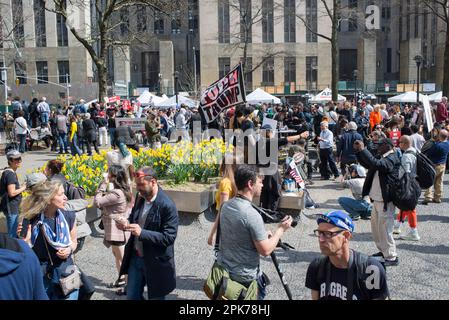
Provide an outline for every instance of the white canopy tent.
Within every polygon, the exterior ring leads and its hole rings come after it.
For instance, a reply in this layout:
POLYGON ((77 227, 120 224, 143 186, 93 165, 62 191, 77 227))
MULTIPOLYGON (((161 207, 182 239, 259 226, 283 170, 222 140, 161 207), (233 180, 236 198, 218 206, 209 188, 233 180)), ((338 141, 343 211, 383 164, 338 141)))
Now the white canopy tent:
MULTIPOLYGON (((330 88, 327 88, 315 96, 309 99, 308 103, 326 103, 330 101, 332 101, 332 92, 330 88)), ((342 102, 346 101, 346 98, 343 96, 339 94, 338 93, 338 97, 337 102, 342 102)))
POLYGON ((190 109, 198 105, 198 101, 196 101, 186 97, 178 95, 178 105, 176 102, 176 96, 173 96, 159 103, 155 104, 156 107, 163 108, 175 108, 180 105, 183 104, 187 105, 190 109))
POLYGON ((429 101, 432 102, 440 103, 442 99, 443 95, 443 92, 441 91, 439 92, 437 92, 431 95, 429 95, 429 101))
POLYGON ((278 98, 270 94, 259 88, 258 88, 246 96, 246 99, 247 103, 252 104, 266 103, 281 104, 281 100, 278 98))
MULTIPOLYGON (((399 95, 388 98, 388 102, 399 103, 416 103, 417 99, 416 92, 406 92, 399 95)), ((419 96, 419 101, 422 102, 425 95, 424 95, 420 93, 419 96)))
POLYGON ((138 101, 144 106, 153 104, 154 105, 162 102, 169 98, 166 98, 157 96, 151 93, 147 90, 146 90, 137 98, 137 102, 138 101))

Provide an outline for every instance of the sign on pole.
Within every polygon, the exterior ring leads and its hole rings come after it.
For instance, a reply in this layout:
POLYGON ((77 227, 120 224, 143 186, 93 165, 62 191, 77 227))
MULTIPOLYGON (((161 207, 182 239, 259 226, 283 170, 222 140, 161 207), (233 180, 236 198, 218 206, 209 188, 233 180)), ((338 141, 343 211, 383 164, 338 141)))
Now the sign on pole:
POLYGON ((116 126, 117 127, 123 126, 127 126, 131 128, 134 132, 136 131, 145 130, 145 126, 146 118, 115 118, 116 126))
POLYGON ((221 112, 228 108, 238 104, 246 102, 245 91, 243 77, 243 69, 241 64, 239 64, 225 76, 208 87, 204 92, 201 98, 199 108, 200 115, 204 119, 206 123, 209 123, 216 119, 221 112))

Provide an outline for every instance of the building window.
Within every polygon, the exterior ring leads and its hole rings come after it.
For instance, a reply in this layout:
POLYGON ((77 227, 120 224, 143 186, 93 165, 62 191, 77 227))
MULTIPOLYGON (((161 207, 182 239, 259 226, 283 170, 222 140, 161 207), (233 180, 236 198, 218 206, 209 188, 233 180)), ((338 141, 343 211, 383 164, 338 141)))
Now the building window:
POLYGON ((218 3, 218 42, 221 43, 229 43, 230 41, 230 21, 229 4, 229 0, 219 0, 218 3))
POLYGON ((137 5, 136 8, 136 15, 137 31, 139 32, 143 32, 147 30, 147 22, 146 7, 142 5, 137 5))
POLYGON ((141 64, 143 72, 142 73, 142 86, 148 86, 153 91, 157 91, 156 88, 159 88, 159 78, 158 76, 160 72, 159 57, 159 52, 154 51, 152 52, 142 52, 141 57, 141 64))
POLYGON ((240 0, 240 42, 243 43, 251 43, 252 41, 252 26, 253 22, 252 19, 251 0, 240 0))
POLYGON ((34 0, 33 6, 34 11, 35 29, 35 37, 36 47, 46 47, 46 35, 45 12, 45 2, 42 0, 34 0))
POLYGON ((181 32, 181 19, 178 17, 172 17, 171 26, 171 33, 174 34, 180 34, 181 32))
POLYGON ((284 42, 296 42, 296 35, 295 31, 296 27, 296 11, 295 0, 284 0, 284 42))
POLYGON ((406 26, 406 40, 409 40, 410 38, 410 31, 411 25, 410 27, 411 21, 411 13, 410 0, 407 0, 407 9, 406 26))
POLYGON ((382 7, 382 18, 388 20, 391 18, 391 9, 388 5, 387 7, 382 7))
MULTIPOLYGON (((64 47, 68 46, 68 33, 66 25, 66 20, 62 15, 58 14, 56 16, 56 22, 57 36, 58 46, 60 47, 64 47)), ((64 6, 66 9, 66 1, 64 1, 64 6)))
POLYGON ((23 7, 22 0, 12 0, 11 3, 13 22, 13 32, 15 45, 18 47, 24 47, 25 40, 24 37, 24 30, 23 11, 23 7))
POLYGON ((24 62, 15 62, 14 64, 16 77, 19 81, 19 84, 27 84, 27 80, 26 63, 24 62))
POLYGON ((386 71, 387 73, 391 73, 392 67, 392 50, 391 48, 387 48, 387 66, 386 71))
POLYGON ((58 61, 58 67, 59 83, 66 83, 66 82, 70 83, 70 76, 69 61, 58 61), (68 76, 67 78, 66 80, 66 75, 68 76))
POLYGON ((224 77, 226 74, 230 72, 230 58, 228 57, 221 57, 223 58, 218 58, 219 70, 219 77, 220 79, 224 77))
POLYGON ((294 57, 285 57, 284 60, 284 82, 287 83, 292 82, 296 82, 296 58, 294 57))
POLYGON ((270 43, 274 42, 274 18, 273 13, 274 9, 273 4, 273 0, 262 0, 262 41, 265 43, 270 43))
POLYGON ((428 12, 424 12, 423 15, 423 22, 422 36, 425 41, 428 37, 427 33, 428 31, 428 12))
POLYGON ((306 42, 317 42, 317 34, 316 36, 317 28, 317 0, 307 0, 306 3, 306 23, 312 30, 311 32, 308 27, 307 29, 306 27, 306 42))
POLYGON ((160 11, 158 10, 154 10, 154 33, 157 34, 164 34, 164 20, 160 11))
POLYGON ((127 36, 129 31, 129 12, 128 7, 126 7, 121 9, 120 10, 120 22, 121 20, 120 27, 120 33, 122 37, 127 36))
POLYGON ((263 64, 262 77, 262 81, 264 86, 274 86, 274 58, 269 58, 265 60, 263 64))
POLYGON ((37 74, 38 84, 44 84, 48 83, 48 68, 47 61, 36 61, 36 68, 37 74))
POLYGON ((318 61, 318 57, 316 56, 307 56, 306 59, 306 80, 307 86, 309 90, 315 89, 317 88, 318 68, 317 69, 318 61))
POLYGON ((417 38, 419 37, 419 5, 416 1, 415 6, 414 24, 414 37, 417 38))
POLYGON ((348 7, 349 5, 350 15, 350 16, 348 20, 348 31, 352 32, 357 31, 358 27, 357 25, 358 21, 357 20, 357 7, 358 5, 357 0, 349 0, 348 7))
POLYGON ((198 0, 189 0, 188 3, 188 17, 189 33, 193 33, 198 31, 198 0))
MULTIPOLYGON (((252 71, 251 71, 253 66, 252 63, 252 57, 247 57, 245 62, 244 63, 243 69, 245 82, 245 90, 248 91, 252 91, 253 83, 253 76, 252 71)), ((244 61, 243 56, 241 59, 242 63, 244 61)))

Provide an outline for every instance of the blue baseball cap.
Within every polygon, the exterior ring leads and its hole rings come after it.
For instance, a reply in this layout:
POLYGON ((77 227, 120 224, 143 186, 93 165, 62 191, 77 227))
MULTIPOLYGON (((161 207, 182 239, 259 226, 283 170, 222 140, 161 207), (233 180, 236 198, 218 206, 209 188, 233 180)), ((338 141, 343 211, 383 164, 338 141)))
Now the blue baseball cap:
POLYGON ((345 212, 341 211, 333 211, 331 212, 317 215, 317 224, 323 223, 328 223, 336 226, 342 229, 350 231, 352 233, 354 230, 354 225, 352 220, 345 212))

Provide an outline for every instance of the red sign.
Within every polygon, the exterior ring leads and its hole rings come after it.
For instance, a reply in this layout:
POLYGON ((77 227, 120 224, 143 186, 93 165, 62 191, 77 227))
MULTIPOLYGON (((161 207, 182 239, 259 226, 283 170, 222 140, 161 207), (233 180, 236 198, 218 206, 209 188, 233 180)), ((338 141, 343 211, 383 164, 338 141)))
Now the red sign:
POLYGON ((110 103, 120 102, 120 96, 112 96, 114 97, 109 97, 108 100, 109 104, 110 103))
POLYGON ((131 110, 131 104, 129 100, 123 100, 122 102, 122 106, 124 110, 131 110))

